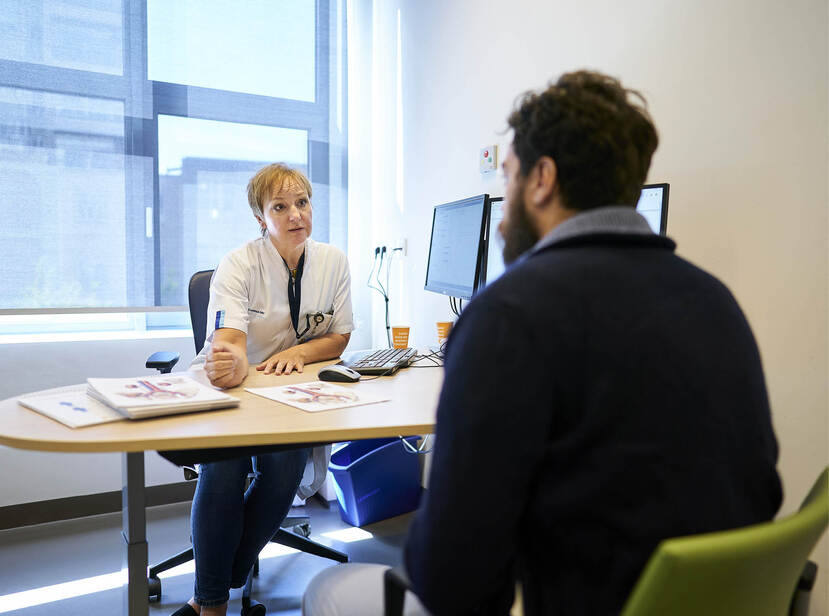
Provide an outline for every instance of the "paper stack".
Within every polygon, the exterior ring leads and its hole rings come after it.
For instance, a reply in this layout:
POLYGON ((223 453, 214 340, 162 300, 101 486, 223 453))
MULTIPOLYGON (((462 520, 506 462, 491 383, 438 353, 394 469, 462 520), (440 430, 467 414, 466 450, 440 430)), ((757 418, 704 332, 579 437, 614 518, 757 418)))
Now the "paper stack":
POLYGON ((168 374, 134 378, 91 378, 87 380, 87 394, 130 418, 135 419, 196 411, 238 406, 238 399, 200 383, 188 376, 168 374))

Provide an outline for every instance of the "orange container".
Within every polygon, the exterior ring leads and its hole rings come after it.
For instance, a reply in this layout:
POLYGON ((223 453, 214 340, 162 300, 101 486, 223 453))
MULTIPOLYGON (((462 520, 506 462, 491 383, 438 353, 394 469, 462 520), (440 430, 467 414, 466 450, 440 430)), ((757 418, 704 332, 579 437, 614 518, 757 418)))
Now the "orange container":
POLYGON ((442 345, 446 341, 448 337, 453 324, 453 322, 449 321, 442 322, 436 322, 437 331, 438 345, 442 345))
POLYGON ((408 346, 409 333, 410 329, 408 326, 392 326, 392 340, 394 348, 407 348, 408 346))

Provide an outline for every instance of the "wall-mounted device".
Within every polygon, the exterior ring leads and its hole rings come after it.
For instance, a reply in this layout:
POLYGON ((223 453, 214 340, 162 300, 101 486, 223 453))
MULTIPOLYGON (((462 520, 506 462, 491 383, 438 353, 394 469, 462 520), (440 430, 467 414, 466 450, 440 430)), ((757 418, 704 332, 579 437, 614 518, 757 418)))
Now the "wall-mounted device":
POLYGON ((479 158, 479 169, 482 174, 487 174, 496 171, 497 167, 497 145, 492 145, 481 148, 479 158))

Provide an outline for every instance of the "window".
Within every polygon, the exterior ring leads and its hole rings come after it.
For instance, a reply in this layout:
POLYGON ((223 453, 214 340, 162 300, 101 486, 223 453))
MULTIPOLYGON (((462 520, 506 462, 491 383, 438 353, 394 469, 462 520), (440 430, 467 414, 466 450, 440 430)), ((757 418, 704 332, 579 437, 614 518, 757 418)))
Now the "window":
POLYGON ((253 0, 243 3, 205 0, 6 0, 0 15, 0 189, 3 219, 0 234, 4 257, 0 263, 0 309, 3 313, 66 309, 91 310, 185 306, 188 277, 196 270, 214 268, 223 254, 260 234, 247 204, 245 187, 252 174, 264 164, 280 160, 304 170, 314 186, 314 239, 346 248, 346 136, 343 122, 345 98, 344 0, 253 0))
MULTIPOLYGON (((158 141, 159 217, 164 224, 160 224, 161 303, 165 305, 187 304, 187 281, 193 272, 213 268, 227 251, 259 235, 259 227, 247 203, 244 188, 252 175, 270 161, 283 161, 308 173, 308 134, 306 130, 216 121, 175 116, 158 115, 158 141)), ((320 226, 319 199, 313 199, 315 206, 314 237, 326 236, 328 231, 320 226)))
MULTIPOLYGON (((4 257, 0 262, 0 294, 3 308, 30 308, 76 306, 125 306, 128 301, 127 257, 129 245, 125 188, 124 103, 116 100, 0 86, 0 184, 4 223, 0 228, 4 257)), ((144 272, 139 261, 135 273, 140 277, 144 272)))
POLYGON ((214 0, 188 1, 148 0, 148 71, 150 80, 287 99, 314 102, 316 91, 315 68, 317 34, 314 2, 307 0, 247 0, 243 3, 214 0))

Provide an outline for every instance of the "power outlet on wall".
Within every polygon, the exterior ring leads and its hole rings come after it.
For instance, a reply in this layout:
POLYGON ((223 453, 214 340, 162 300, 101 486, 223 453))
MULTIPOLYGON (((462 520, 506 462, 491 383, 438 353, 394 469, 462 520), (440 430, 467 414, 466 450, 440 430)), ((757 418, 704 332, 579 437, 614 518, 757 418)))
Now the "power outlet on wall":
POLYGON ((407 256, 407 244, 408 242, 406 237, 396 239, 394 245, 394 249, 401 249, 398 251, 401 256, 407 256))

